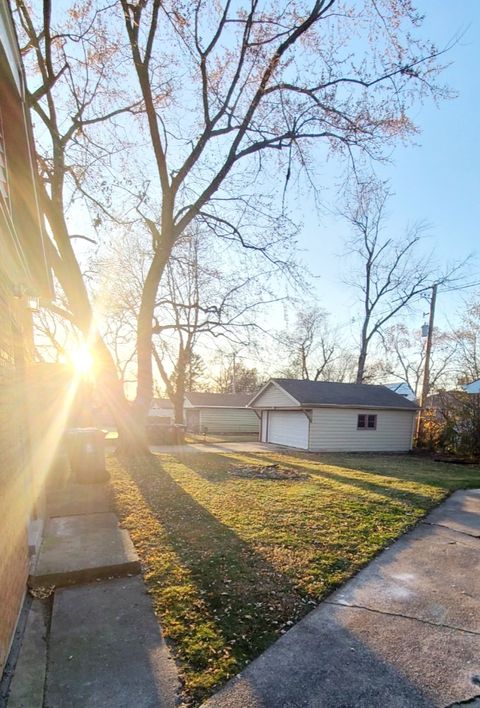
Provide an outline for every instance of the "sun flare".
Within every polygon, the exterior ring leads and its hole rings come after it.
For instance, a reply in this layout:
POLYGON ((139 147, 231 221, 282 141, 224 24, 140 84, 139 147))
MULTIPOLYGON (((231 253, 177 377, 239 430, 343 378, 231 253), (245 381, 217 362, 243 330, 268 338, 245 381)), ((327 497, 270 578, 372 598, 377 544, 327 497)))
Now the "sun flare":
POLYGON ((78 374, 84 375, 88 374, 91 370, 93 366, 93 357, 87 346, 81 346, 76 349, 70 352, 70 356, 71 362, 78 374))

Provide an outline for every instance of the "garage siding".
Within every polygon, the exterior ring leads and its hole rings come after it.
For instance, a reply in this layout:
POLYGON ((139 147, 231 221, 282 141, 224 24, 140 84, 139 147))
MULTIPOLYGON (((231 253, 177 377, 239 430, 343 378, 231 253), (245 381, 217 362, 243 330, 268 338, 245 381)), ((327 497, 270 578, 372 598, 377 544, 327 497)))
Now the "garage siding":
POLYGON ((168 424, 172 423, 174 419, 174 411, 171 409, 166 409, 150 408, 148 415, 150 418, 154 418, 159 419, 158 422, 164 422, 168 424))
POLYGON ((215 409, 204 408, 200 410, 200 432, 206 427, 208 432, 213 433, 259 433, 259 420, 256 414, 253 410, 220 408, 215 409))
POLYGON ((323 408, 313 410, 313 416, 310 430, 309 449, 313 451, 351 451, 404 452, 411 449, 412 443, 413 424, 416 412, 410 411, 347 409, 323 408), (377 428, 373 430, 357 430, 357 420, 358 414, 377 414, 377 428))
POLYGON ((285 393, 276 386, 271 383, 260 396, 254 402, 254 408, 290 407, 295 406, 295 402, 285 393))

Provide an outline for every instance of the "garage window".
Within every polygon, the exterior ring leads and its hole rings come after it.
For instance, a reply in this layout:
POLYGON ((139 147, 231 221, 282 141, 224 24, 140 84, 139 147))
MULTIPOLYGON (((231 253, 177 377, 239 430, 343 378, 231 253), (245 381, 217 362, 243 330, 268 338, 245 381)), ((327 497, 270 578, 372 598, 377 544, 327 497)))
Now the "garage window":
POLYGON ((367 414, 359 414, 357 420, 357 429, 362 430, 373 430, 377 428, 377 415, 367 414))

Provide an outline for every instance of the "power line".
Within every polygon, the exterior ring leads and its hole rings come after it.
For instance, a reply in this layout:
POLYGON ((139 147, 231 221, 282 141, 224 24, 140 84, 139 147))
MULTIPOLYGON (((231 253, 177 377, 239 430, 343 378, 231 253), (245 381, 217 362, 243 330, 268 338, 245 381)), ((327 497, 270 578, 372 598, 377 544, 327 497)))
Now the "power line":
POLYGON ((445 293, 457 291, 467 289, 472 287, 476 287, 480 286, 480 281, 478 281, 473 283, 467 284, 461 286, 444 289, 439 290, 438 292, 441 293, 445 293))

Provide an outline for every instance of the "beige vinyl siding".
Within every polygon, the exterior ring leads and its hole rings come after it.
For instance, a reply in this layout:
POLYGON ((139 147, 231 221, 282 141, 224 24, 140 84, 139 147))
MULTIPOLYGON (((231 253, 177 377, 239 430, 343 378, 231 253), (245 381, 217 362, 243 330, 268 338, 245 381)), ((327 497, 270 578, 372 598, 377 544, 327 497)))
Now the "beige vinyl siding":
POLYGON ((254 401, 253 408, 293 407, 298 405, 294 400, 278 387, 271 383, 260 396, 254 401))
POLYGON ((149 417, 173 420, 174 415, 174 411, 171 409, 165 409, 151 408, 148 413, 149 417))
POLYGON ((309 449, 313 451, 354 451, 401 452, 411 450, 413 426, 415 411, 378 410, 327 408, 313 409, 313 415, 310 430, 309 449), (377 414, 377 425, 376 429, 357 430, 357 418, 359 414, 377 414))
POLYGON ((207 431, 211 433, 259 433, 259 420, 256 414, 253 410, 244 409, 214 408, 202 408, 200 411, 200 431, 207 427, 207 431))

